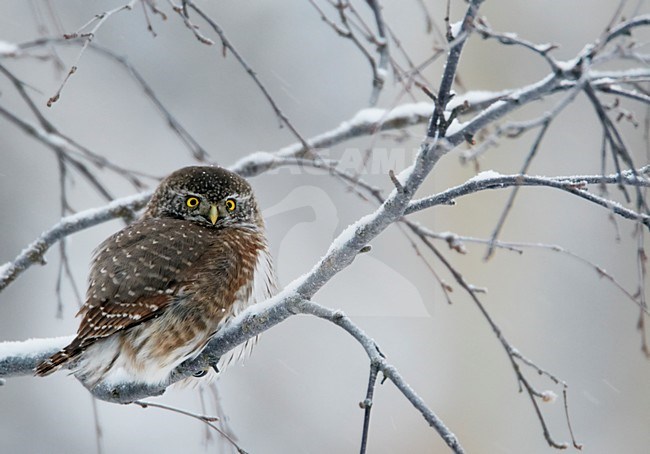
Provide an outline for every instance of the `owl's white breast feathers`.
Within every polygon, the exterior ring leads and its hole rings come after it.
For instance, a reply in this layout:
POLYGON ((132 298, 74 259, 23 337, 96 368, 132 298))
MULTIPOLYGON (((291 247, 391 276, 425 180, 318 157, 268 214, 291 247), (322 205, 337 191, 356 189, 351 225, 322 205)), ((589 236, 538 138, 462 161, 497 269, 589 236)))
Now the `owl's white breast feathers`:
MULTIPOLYGON (((263 248, 258 251, 256 264, 253 275, 252 287, 244 288, 243 286, 238 292, 237 298, 228 317, 225 317, 219 327, 227 325, 231 320, 248 307, 254 304, 260 303, 271 297, 277 293, 277 279, 274 270, 272 258, 267 248, 263 248)), ((227 354, 223 356, 219 362, 219 370, 222 370, 234 361, 242 360, 249 356, 258 337, 255 337, 236 347, 227 354)))

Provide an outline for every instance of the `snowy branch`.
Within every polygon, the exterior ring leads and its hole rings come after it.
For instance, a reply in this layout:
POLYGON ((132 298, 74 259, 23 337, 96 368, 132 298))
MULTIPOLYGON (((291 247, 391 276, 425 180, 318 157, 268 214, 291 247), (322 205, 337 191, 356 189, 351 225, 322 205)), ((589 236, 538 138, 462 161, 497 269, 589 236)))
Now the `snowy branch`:
POLYGON ((341 123, 338 127, 307 140, 308 148, 301 143, 294 143, 273 153, 263 152, 254 153, 236 162, 229 169, 246 177, 252 177, 281 166, 285 163, 287 158, 303 158, 321 160, 307 155, 310 149, 318 150, 332 147, 344 141, 363 136, 369 136, 383 131, 403 129, 407 127, 424 123, 429 120, 434 104, 423 102, 400 105, 392 109, 370 108, 361 110, 349 120, 341 123))
MULTIPOLYGON (((450 188, 438 194, 412 201, 404 214, 410 214, 437 205, 450 205, 456 198, 489 189, 501 189, 511 187, 527 186, 548 187, 564 191, 611 210, 615 214, 624 218, 641 222, 650 229, 650 216, 627 208, 618 203, 608 199, 591 193, 586 190, 586 185, 622 184, 634 187, 650 187, 650 179, 635 177, 631 170, 618 174, 605 176, 595 175, 547 177, 523 175, 519 174, 511 175, 500 175, 490 171, 486 171, 469 180, 464 184, 450 188)), ((638 175, 647 172, 648 167, 637 170, 638 175)))
POLYGON ((0 343, 0 378, 29 375, 33 375, 33 370, 36 365, 58 351, 72 340, 73 336, 66 336, 62 337, 41 339, 30 339, 25 341, 5 342, 0 343))
MULTIPOLYGON (((34 264, 45 264, 44 256, 48 249, 67 236, 85 229, 116 218, 131 218, 136 211, 144 207, 151 195, 151 190, 138 194, 114 200, 104 207, 85 210, 62 219, 45 232, 11 261, 0 266, 0 291, 4 290, 18 275, 34 264)), ((391 110, 373 108, 361 110, 350 120, 342 123, 339 127, 310 139, 309 146, 314 149, 330 147, 353 138, 393 129, 399 129, 426 122, 432 109, 432 104, 428 103, 403 104, 391 110)), ((295 164, 291 159, 304 155, 308 150, 300 143, 296 143, 275 152, 256 152, 234 164, 230 169, 245 177, 252 177, 281 166, 295 164)), ((28 133, 32 133, 46 144, 55 147, 61 147, 61 141, 56 137, 26 123, 20 123, 28 133)), ((0 106, 0 115, 4 112, 0 106)))
POLYGON ((116 200, 101 208, 87 210, 64 218, 29 245, 12 261, 0 266, 0 292, 4 289, 24 271, 34 264, 46 264, 44 256, 50 247, 69 235, 110 220, 117 218, 131 218, 135 212, 143 207, 151 196, 151 192, 142 193, 116 200))
MULTIPOLYGON (((302 298, 290 288, 300 284, 299 279, 274 298, 246 310, 224 329, 219 331, 206 348, 196 359, 185 362, 178 368, 168 384, 159 387, 128 383, 113 387, 99 386, 92 390, 95 396, 106 401, 118 403, 131 403, 146 397, 161 395, 171 384, 187 378, 217 362, 220 356, 224 355, 233 348, 264 332, 293 315, 302 314, 310 314, 327 320, 343 328, 361 344, 371 362, 392 382, 422 415, 427 422, 438 432, 454 453, 464 452, 455 436, 407 383, 398 371, 380 352, 379 348, 367 334, 340 311, 332 310, 302 298)), ((35 366, 70 341, 70 336, 61 338, 28 340, 30 341, 0 343, 0 378, 32 374, 35 366)))

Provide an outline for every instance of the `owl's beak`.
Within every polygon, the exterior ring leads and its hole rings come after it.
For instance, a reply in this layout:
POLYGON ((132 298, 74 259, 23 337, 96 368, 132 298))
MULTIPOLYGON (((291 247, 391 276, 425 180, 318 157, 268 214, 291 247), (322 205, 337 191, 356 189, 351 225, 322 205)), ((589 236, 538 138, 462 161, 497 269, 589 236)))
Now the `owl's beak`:
POLYGON ((217 222, 218 216, 218 209, 216 205, 212 204, 210 207, 209 214, 209 218, 210 220, 213 225, 217 222))

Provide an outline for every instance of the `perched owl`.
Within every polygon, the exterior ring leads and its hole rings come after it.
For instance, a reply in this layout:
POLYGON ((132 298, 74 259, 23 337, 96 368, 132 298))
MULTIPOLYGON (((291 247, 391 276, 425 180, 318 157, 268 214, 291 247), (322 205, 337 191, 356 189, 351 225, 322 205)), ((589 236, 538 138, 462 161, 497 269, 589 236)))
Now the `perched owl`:
POLYGON ((198 355, 217 331, 244 308, 271 296, 275 290, 275 278, 265 236, 264 222, 249 184, 236 174, 219 167, 187 167, 173 173, 160 183, 141 218, 104 241, 95 251, 85 303, 77 315, 82 318, 75 339, 67 346, 36 367, 35 375, 46 376, 66 364, 89 389, 100 383, 139 382, 149 384, 164 384, 173 370, 184 361, 198 355))

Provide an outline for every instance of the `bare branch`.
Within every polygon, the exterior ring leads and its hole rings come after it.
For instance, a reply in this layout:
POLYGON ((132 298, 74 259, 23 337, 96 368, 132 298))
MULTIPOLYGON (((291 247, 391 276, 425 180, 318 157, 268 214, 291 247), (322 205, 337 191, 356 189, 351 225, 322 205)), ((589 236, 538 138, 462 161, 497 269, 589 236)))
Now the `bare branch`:
MULTIPOLYGON (((495 247, 494 243, 505 223, 506 218, 512 207, 520 186, 515 186, 510 194, 505 206, 490 239, 487 251, 484 259, 488 259, 492 256, 495 247)), ((521 176, 522 175, 526 174, 535 155, 536 155, 540 145, 547 131, 550 124, 550 119, 542 124, 542 126, 520 171, 521 176)))
POLYGON ((182 6, 176 5, 172 0, 168 0, 173 9, 181 18, 188 29, 194 34, 198 41, 204 44, 209 45, 213 45, 214 41, 206 37, 199 31, 199 27, 191 21, 187 12, 187 2, 183 0, 182 6))
MULTIPOLYGON (((562 190, 608 209, 615 214, 624 218, 639 221, 650 229, 650 216, 628 209, 617 203, 607 199, 590 193, 582 188, 587 184, 623 184, 633 186, 650 186, 650 180, 635 177, 629 170, 620 175, 616 174, 603 177, 598 175, 555 177, 543 177, 523 175, 496 175, 492 173, 472 179, 461 185, 449 189, 441 193, 420 199, 412 201, 404 214, 410 214, 436 205, 447 204, 452 200, 458 197, 489 189, 500 189, 505 187, 522 186, 544 186, 562 190)), ((638 175, 644 172, 640 169, 638 175)))
MULTIPOLYGON (((117 54, 110 49, 94 43, 90 43, 87 48, 121 65, 133 80, 138 84, 145 94, 156 107, 169 126, 186 146, 197 161, 204 162, 209 159, 209 154, 187 130, 182 125, 171 112, 167 109, 151 86, 137 69, 124 57, 117 54)), ((79 40, 69 40, 58 38, 42 38, 19 44, 17 48, 24 50, 36 48, 47 45, 79 45, 79 40)))
MULTIPOLYGON (((603 267, 566 248, 556 244, 552 244, 525 242, 501 241, 498 240, 493 242, 495 247, 503 250, 507 250, 522 254, 524 249, 538 249, 556 252, 574 259, 595 271, 598 276, 607 280, 628 299, 641 307, 642 312, 650 314, 641 299, 644 295, 641 292, 637 297, 629 291, 611 274, 603 267)), ((445 241, 451 249, 464 254, 466 251, 464 243, 475 243, 485 245, 490 243, 489 239, 478 238, 459 235, 450 232, 438 233, 432 231, 422 226, 415 224, 419 232, 428 237, 445 241)))
POLYGON ((377 365, 371 362, 366 398, 360 404, 360 408, 364 409, 364 421, 362 433, 362 438, 360 450, 360 454, 365 454, 367 449, 367 442, 370 424, 370 416, 373 403, 373 396, 379 369, 377 365))
MULTIPOLYGON (((402 393, 440 435, 453 452, 460 454, 464 452, 456 437, 406 382, 398 371, 383 357, 374 341, 341 312, 332 310, 301 298, 290 289, 286 289, 275 297, 246 310, 224 329, 220 330, 201 354, 196 359, 184 362, 170 380, 176 382, 184 379, 203 369, 233 348, 293 315, 300 314, 309 314, 331 321, 344 329, 360 343, 371 361, 383 375, 393 382, 402 393)), ((26 344, 31 341, 0 344, 0 378, 21 375, 31 375, 36 364, 67 343, 71 338, 58 338, 39 341, 43 346, 26 344), (21 358, 22 350, 29 350, 30 356, 21 358)), ((101 399, 113 402, 130 403, 147 396, 161 395, 166 387, 145 386, 140 384, 126 383, 111 387, 100 385, 92 390, 93 395, 101 399)))
POLYGON ((84 52, 101 26, 113 15, 124 10, 131 10, 133 6, 138 0, 131 0, 129 3, 97 15, 76 32, 68 35, 63 35, 68 39, 72 39, 80 37, 84 39, 84 43, 73 64, 70 68, 68 72, 57 91, 47 102, 47 106, 50 107, 60 98, 62 90, 72 75, 77 71, 79 62, 84 52), (88 32, 81 32, 92 24, 95 23, 94 27, 88 32))
POLYGON ((175 407, 158 403, 143 401, 136 401, 131 404, 137 405, 144 409, 151 407, 161 409, 193 418, 202 422, 208 427, 218 433, 236 449, 238 453, 246 454, 246 451, 241 448, 230 436, 213 423, 219 421, 219 418, 210 416, 197 414, 192 412, 175 407))
POLYGON ((420 237, 425 244, 443 264, 452 275, 456 281, 465 291, 470 297, 490 327, 507 354, 521 390, 523 386, 526 390, 530 398, 543 430, 543 434, 549 446, 559 449, 565 449, 565 443, 557 443, 552 437, 549 431, 545 420, 536 400, 536 397, 543 397, 542 393, 539 392, 533 387, 525 376, 516 360, 522 360, 525 364, 534 369, 540 374, 544 374, 556 383, 560 383, 566 388, 565 384, 527 358, 520 354, 506 338, 501 328, 499 327, 476 294, 477 290, 471 284, 467 283, 465 279, 459 271, 454 268, 451 264, 433 245, 426 237, 420 237))

